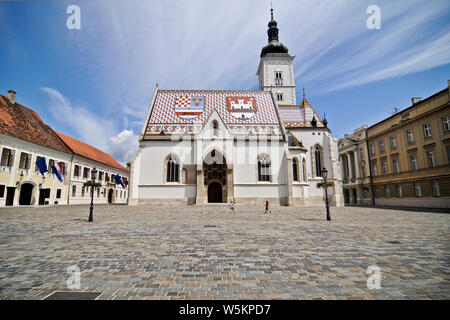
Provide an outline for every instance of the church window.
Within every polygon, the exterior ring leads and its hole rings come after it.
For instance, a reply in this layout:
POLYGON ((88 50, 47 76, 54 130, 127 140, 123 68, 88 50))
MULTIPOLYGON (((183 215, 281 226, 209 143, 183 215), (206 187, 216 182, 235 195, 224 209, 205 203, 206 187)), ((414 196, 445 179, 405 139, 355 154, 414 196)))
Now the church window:
POLYGON ((277 101, 283 101, 283 93, 277 93, 276 97, 277 95, 277 101))
POLYGON ((293 162, 293 179, 294 181, 298 181, 298 162, 296 158, 294 158, 292 164, 293 162))
POLYGON ((306 182, 307 181, 306 168, 306 162, 304 158, 302 161, 302 181, 306 182))
POLYGON ((213 133, 214 136, 217 136, 218 135, 218 131, 219 127, 218 128, 218 123, 215 119, 212 123, 213 133))
POLYGON ((268 157, 264 155, 263 155, 259 157, 258 164, 258 181, 270 181, 270 169, 271 163, 268 157))
POLYGON ((321 148, 318 146, 316 146, 314 151, 315 163, 315 171, 316 177, 321 177, 322 166, 321 159, 321 148))
POLYGON ((177 160, 172 156, 171 155, 168 159, 167 164, 167 182, 179 182, 179 164, 177 160))
POLYGON ((276 71, 275 74, 275 84, 278 85, 283 85, 282 72, 280 71, 276 71))

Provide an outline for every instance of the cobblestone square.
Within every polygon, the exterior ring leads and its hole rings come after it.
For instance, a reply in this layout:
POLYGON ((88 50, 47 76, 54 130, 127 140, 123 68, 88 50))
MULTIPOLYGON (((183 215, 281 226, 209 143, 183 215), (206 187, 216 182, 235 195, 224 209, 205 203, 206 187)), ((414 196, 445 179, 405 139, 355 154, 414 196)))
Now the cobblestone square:
POLYGON ((264 208, 246 208, 236 205, 237 215, 231 214, 226 206, 138 207, 97 205, 94 211, 94 223, 87 222, 89 206, 67 206, 4 208, 0 210, 0 299, 43 299, 55 291, 67 291, 68 267, 75 265, 81 269, 81 292, 101 292, 97 299, 450 299, 449 263, 450 253, 450 214, 373 208, 344 207, 331 209, 332 222, 326 222, 325 209, 320 207, 308 208, 273 207, 271 214, 264 214, 264 208), (381 271, 381 289, 369 289, 367 283, 369 266, 378 266, 381 271))

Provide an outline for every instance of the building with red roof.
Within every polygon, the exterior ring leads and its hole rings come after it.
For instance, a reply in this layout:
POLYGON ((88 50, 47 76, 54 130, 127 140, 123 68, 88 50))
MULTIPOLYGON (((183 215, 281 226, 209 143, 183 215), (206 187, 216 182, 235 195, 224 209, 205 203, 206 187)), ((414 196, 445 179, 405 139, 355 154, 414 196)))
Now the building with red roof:
POLYGON ((43 121, 35 111, 16 102, 16 93, 10 89, 7 96, 0 95, 0 148, 1 152, 0 173, 0 206, 90 203, 92 189, 90 189, 91 171, 94 167, 98 170, 97 181, 98 188, 94 188, 94 203, 127 203, 127 188, 117 184, 114 176, 119 175, 127 187, 128 181, 128 170, 108 154, 92 146, 64 134, 55 131, 43 121), (35 163, 44 157, 48 172, 42 174, 35 163), (61 182, 52 168, 53 164, 59 166, 61 182))

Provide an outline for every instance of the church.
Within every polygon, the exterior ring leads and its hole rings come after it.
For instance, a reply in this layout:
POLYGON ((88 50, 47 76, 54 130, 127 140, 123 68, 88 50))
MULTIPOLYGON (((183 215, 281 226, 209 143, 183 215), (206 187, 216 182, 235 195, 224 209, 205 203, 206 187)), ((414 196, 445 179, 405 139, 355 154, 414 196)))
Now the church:
POLYGON ((237 90, 162 90, 156 88, 139 137, 139 150, 131 162, 129 200, 129 205, 185 205, 234 202, 238 205, 261 206, 268 200, 271 205, 290 206, 310 206, 325 205, 324 191, 316 186, 323 181, 322 169, 327 168, 327 180, 334 183, 328 189, 330 205, 343 206, 341 168, 338 155, 337 139, 333 138, 326 119, 319 116, 305 97, 297 105, 294 69, 294 57, 288 53, 288 48, 279 41, 277 24, 271 11, 271 19, 268 25, 268 44, 262 49, 257 74, 259 81, 259 91, 237 90))

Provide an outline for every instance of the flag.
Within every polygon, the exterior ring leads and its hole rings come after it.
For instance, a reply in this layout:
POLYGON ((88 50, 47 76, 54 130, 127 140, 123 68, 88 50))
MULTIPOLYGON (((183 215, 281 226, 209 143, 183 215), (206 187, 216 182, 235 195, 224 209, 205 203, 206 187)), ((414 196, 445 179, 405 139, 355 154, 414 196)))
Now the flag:
POLYGON ((62 166, 60 161, 59 163, 55 163, 52 167, 53 172, 57 177, 60 182, 63 182, 62 171, 62 166))
POLYGON ((125 187, 125 186, 120 175, 115 175, 115 177, 114 177, 117 184, 123 185, 122 186, 124 189, 125 187))
POLYGON ((42 158, 37 161, 36 160, 36 165, 38 168, 41 174, 45 177, 44 173, 47 172, 48 172, 46 161, 45 157, 42 157, 42 158))
POLYGON ((122 180, 126 188, 127 186, 128 188, 128 182, 127 178, 123 177, 122 176, 122 180))

